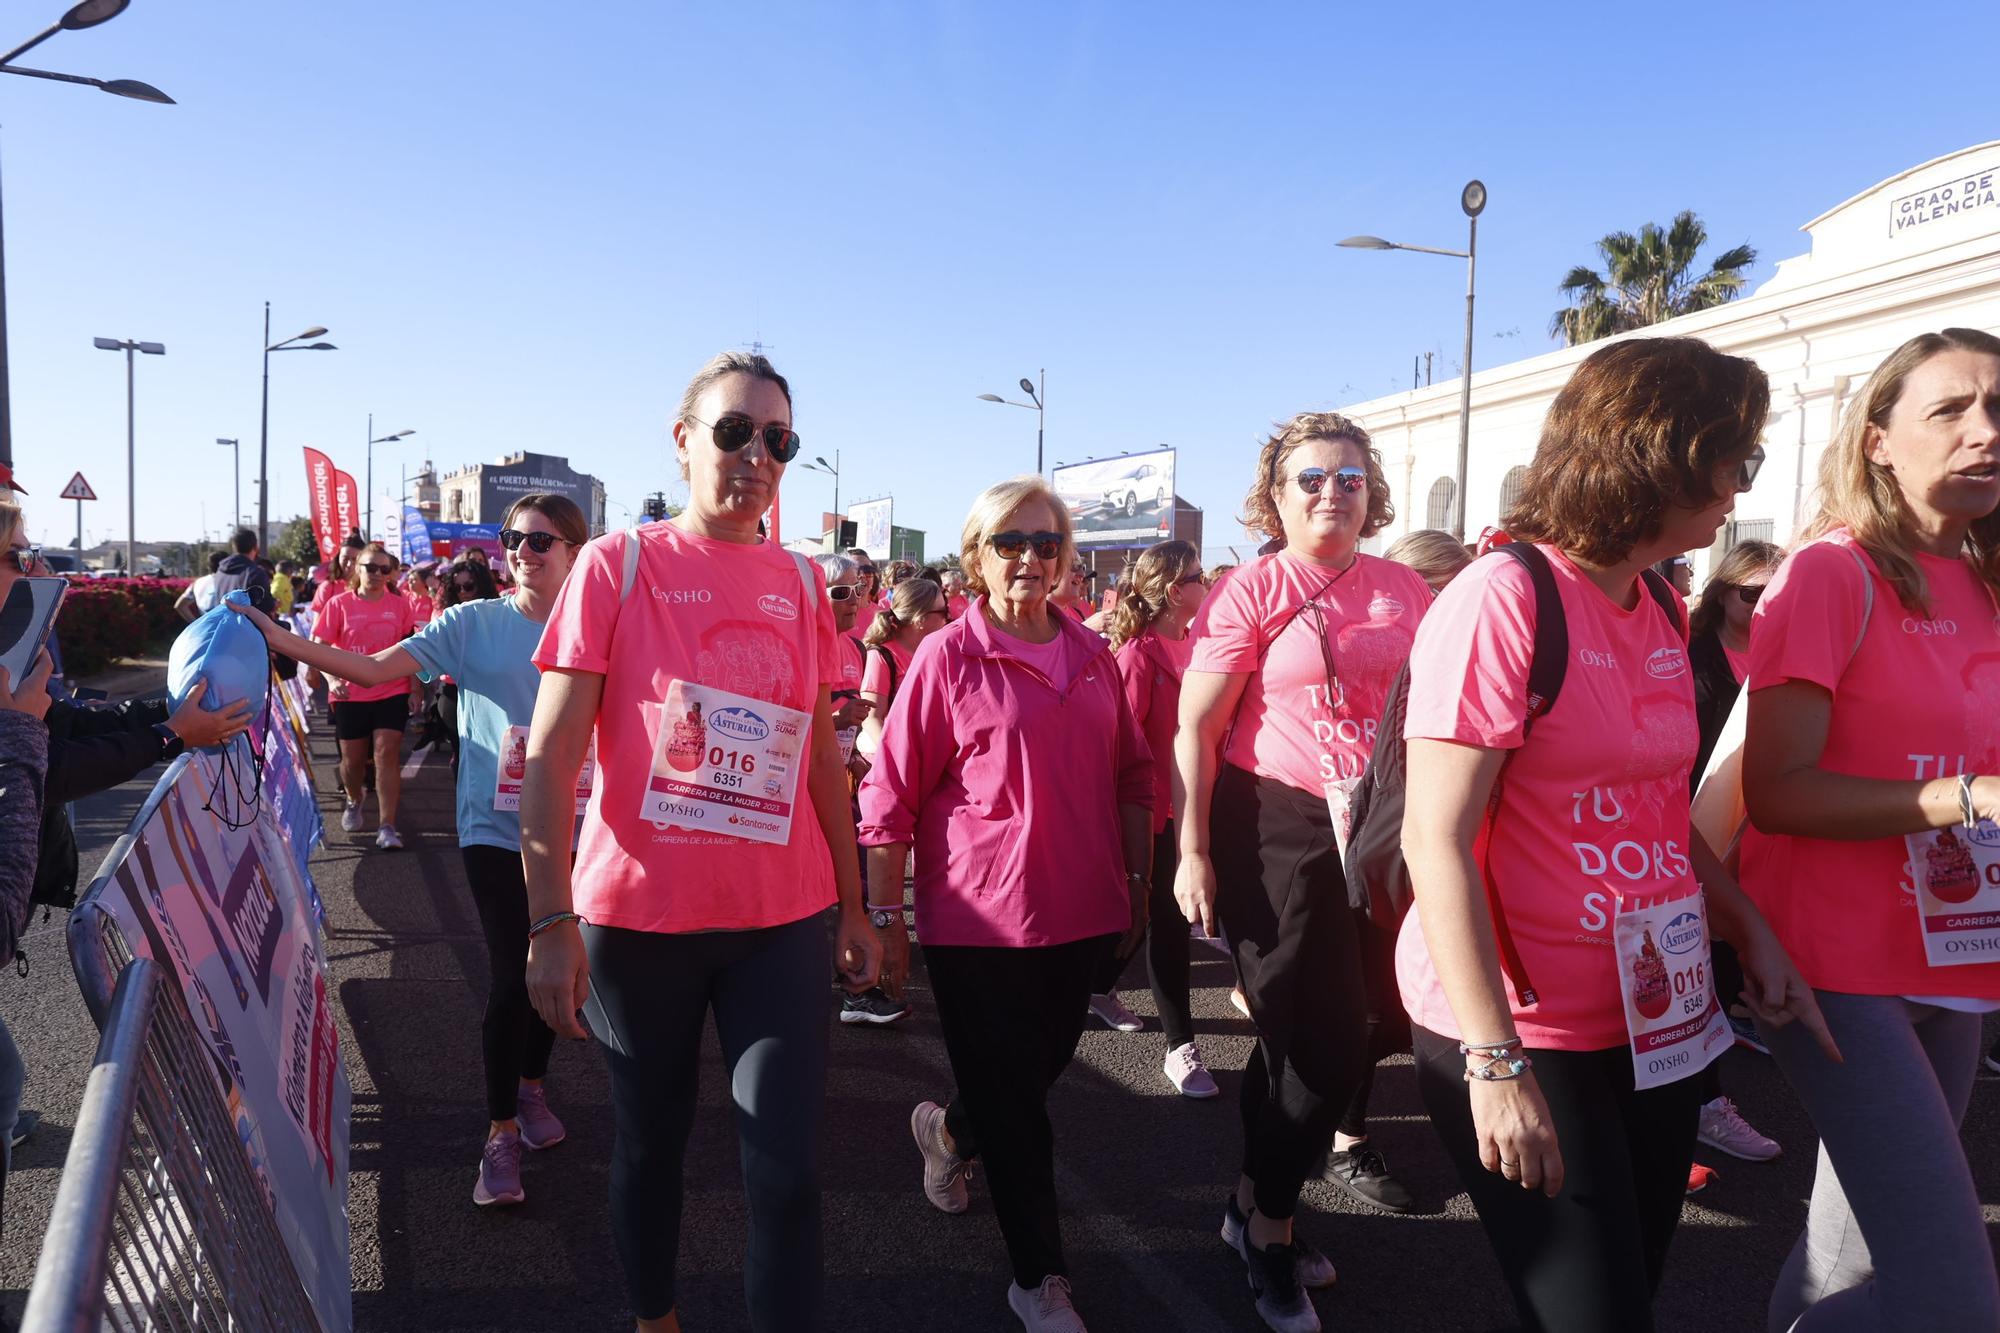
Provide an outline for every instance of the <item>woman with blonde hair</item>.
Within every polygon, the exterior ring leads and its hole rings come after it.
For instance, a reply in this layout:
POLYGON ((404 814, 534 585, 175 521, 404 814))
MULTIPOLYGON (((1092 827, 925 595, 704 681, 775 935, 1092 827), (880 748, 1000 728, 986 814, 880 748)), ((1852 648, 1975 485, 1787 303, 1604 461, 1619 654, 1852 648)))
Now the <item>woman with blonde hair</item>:
MULTIPOLYGON (((1180 541, 1165 541, 1148 548, 1128 568, 1120 582, 1119 602, 1110 615, 1110 638, 1128 704, 1145 735, 1153 758, 1154 788, 1149 926, 1146 948, 1148 976, 1166 1042, 1164 1073, 1179 1094, 1196 1099, 1214 1098, 1219 1091, 1194 1040, 1190 998, 1189 938, 1172 896, 1177 859, 1172 813, 1172 763, 1182 678, 1192 646, 1187 630, 1207 593, 1196 546, 1180 541)), ((1092 1013, 1114 1029, 1136 1031, 1142 1024, 1117 998, 1115 987, 1125 961, 1108 959, 1090 998, 1092 1013)))
POLYGON ((1443 530, 1423 529, 1407 533, 1391 544, 1384 553, 1386 559, 1407 565, 1417 571, 1434 593, 1440 592, 1455 576, 1472 562, 1472 555, 1458 538, 1443 530))
POLYGON ((1764 1030, 1769 1047, 1811 1115, 1822 1142, 1806 1228, 1783 1271, 1769 1307, 1771 1329, 2000 1328, 2000 1279, 1960 1130, 1979 1062, 1982 1015, 2000 1008, 2000 933, 1989 924, 2000 905, 1992 820, 2000 816, 2000 409, 2000 338, 1956 327, 1910 339, 1875 370, 1820 462, 1821 509, 1756 604, 1742 788, 1752 825, 1742 839, 1742 879, 1811 984, 1845 1062, 1827 1057, 1791 1028, 1764 1030))
POLYGON ((938 585, 928 580, 908 578, 898 582, 862 637, 867 656, 861 682, 861 697, 872 706, 857 738, 857 751, 870 760, 879 748, 887 714, 909 669, 916 647, 926 636, 948 624, 945 596, 938 585))
POLYGON ((1103 639, 1055 608, 1050 595, 1074 551, 1070 515, 1041 477, 995 484, 976 500, 963 527, 961 556, 976 598, 964 617, 928 638, 917 651, 860 796, 871 914, 896 928, 884 931, 883 986, 898 997, 909 969, 909 944, 901 928, 905 865, 916 849, 915 922, 957 1091, 947 1107, 925 1100, 912 1111, 911 1130, 923 1154, 925 1197, 947 1214, 966 1211, 968 1160, 979 1158, 1013 1271, 1007 1304, 1031 1333, 1082 1333, 1062 1248, 1048 1092, 1073 1057, 1087 1014, 1091 981, 1113 948, 1129 956, 1146 928, 1153 769, 1103 639))

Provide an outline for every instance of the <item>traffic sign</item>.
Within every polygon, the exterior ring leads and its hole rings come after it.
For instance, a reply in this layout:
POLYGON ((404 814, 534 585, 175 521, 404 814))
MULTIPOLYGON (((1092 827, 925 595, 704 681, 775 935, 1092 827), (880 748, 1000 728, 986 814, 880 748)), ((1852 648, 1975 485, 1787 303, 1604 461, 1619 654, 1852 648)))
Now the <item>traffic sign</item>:
POLYGON ((87 500, 94 501, 98 498, 80 470, 71 479, 61 492, 59 498, 63 498, 81 501, 87 500))

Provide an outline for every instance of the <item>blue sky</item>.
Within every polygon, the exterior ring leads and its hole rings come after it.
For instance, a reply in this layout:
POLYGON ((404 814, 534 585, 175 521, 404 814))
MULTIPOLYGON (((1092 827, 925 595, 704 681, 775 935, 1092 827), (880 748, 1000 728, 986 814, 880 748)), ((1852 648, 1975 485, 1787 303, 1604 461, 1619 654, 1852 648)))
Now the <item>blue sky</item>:
MULTIPOLYGON (((1678 6, 1670 14, 1598 5, 1331 6, 526 3, 270 4, 140 0, 113 23, 50 40, 28 64, 158 84, 180 105, 155 107, 39 80, 0 78, 0 124, 16 464, 38 540, 68 542, 75 508, 51 497, 81 467, 103 498, 84 513, 92 540, 124 536, 124 367, 93 336, 159 340, 169 352, 138 365, 138 537, 161 541, 221 530, 231 510, 229 435, 245 441, 244 505, 253 511, 263 300, 272 301, 274 339, 323 323, 341 350, 272 358, 272 520, 304 510, 304 443, 361 477, 366 425, 419 433, 376 454, 377 481, 430 457, 444 470, 520 448, 556 453, 605 478, 614 507, 671 484, 665 422, 689 373, 713 352, 761 339, 794 385, 806 455, 841 453, 843 501, 894 493, 897 518, 946 550, 979 487, 1033 466, 1034 415, 977 401, 1047 367, 1049 461, 1177 445, 1181 493, 1208 510, 1208 544, 1229 542, 1260 430, 1295 411, 1339 406, 1408 386, 1413 354, 1435 350, 1442 380, 1460 359, 1463 269, 1455 260, 1335 249, 1351 233, 1462 247, 1461 184, 1484 178, 1477 366, 1546 351, 1558 280, 1606 232, 1696 209, 1717 245, 1755 244, 1758 280, 1805 245, 1797 226, 1882 177, 1987 137, 1951 53, 1990 48, 2000 20, 1985 6, 1799 4, 1678 6)), ((785 485, 789 536, 831 502, 831 479, 794 468, 785 485)), ((14 6, 0 41, 24 39, 63 5, 14 6)))

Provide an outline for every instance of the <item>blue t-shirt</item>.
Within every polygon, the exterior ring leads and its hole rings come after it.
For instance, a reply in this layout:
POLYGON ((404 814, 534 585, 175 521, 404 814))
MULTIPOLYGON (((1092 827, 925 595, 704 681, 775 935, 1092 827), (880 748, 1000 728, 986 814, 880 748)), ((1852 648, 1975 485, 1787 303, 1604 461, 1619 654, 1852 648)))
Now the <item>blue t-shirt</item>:
POLYGON ((459 843, 520 850, 519 812, 494 809, 500 754, 509 727, 531 724, 541 673, 531 660, 545 627, 519 612, 510 596, 461 603, 444 611, 399 645, 418 661, 426 682, 446 673, 458 682, 459 766, 456 803, 459 843))

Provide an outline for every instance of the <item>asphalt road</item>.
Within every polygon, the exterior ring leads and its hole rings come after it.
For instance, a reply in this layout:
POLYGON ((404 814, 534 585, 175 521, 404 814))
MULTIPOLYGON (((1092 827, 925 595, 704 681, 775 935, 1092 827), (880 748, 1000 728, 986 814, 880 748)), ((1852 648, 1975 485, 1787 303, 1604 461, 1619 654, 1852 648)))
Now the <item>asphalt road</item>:
MULTIPOLYGON (((596 1052, 578 1043, 559 1047, 550 1077, 551 1103, 570 1128, 568 1141, 526 1163, 527 1203, 510 1211, 480 1210, 469 1201, 484 1124, 477 1038, 486 963, 454 840, 449 772, 440 758, 416 769, 399 822, 410 850, 386 854, 337 829, 338 797, 326 797, 333 842, 316 857, 353 1096, 351 1212, 356 1321, 360 1330, 614 1330, 631 1328, 606 1223, 606 1171, 611 1145, 607 1084, 596 1052)), ((1196 947, 1197 1033, 1225 1094, 1205 1104, 1177 1098, 1161 1076, 1158 1030, 1131 1035, 1092 1029, 1052 1098, 1067 1245, 1079 1304, 1095 1333, 1259 1329, 1239 1262, 1216 1235, 1240 1148, 1234 1098, 1249 1046, 1249 1026, 1228 1006, 1229 966, 1218 954, 1196 947)), ((826 1267, 835 1327, 985 1333, 1019 1329, 1006 1309, 1007 1266, 989 1203, 976 1181, 970 1213, 949 1218, 925 1204, 906 1118, 914 1101, 950 1095, 948 1066, 920 970, 912 1019, 887 1031, 834 1027, 827 1103, 826 1267)), ((1424 1211, 1398 1218, 1350 1204, 1329 1185, 1309 1185, 1299 1226, 1338 1263, 1340 1284, 1317 1299, 1328 1328, 1404 1332, 1509 1328, 1512 1307, 1472 1214, 1435 1144, 1404 1058, 1378 1076, 1373 1135, 1424 1211)), ((1656 1309, 1661 1329, 1761 1330, 1770 1282, 1803 1222, 1815 1141, 1801 1111, 1769 1060, 1739 1051, 1725 1057, 1724 1081, 1752 1122, 1787 1146, 1777 1162, 1751 1165, 1702 1151, 1721 1179, 1687 1206, 1656 1309)), ((0 1281, 15 1312, 30 1276, 96 1037, 69 972, 58 918, 30 940, 31 976, 0 978, 0 1003, 31 1068, 27 1104, 46 1116, 39 1134, 15 1153, 0 1281)), ((692 1333, 745 1329, 740 1280, 744 1219, 731 1114, 711 1031, 698 1121, 687 1155, 687 1200, 679 1271, 683 1324, 692 1333)), ((1967 1125, 1984 1199, 2000 1201, 2000 1080, 1982 1075, 1967 1125)), ((144 779, 83 803, 80 833, 87 876, 150 787, 144 779)), ((333 793, 330 740, 313 740, 321 792, 333 793)), ((1151 1017, 1141 966, 1127 1002, 1151 1017)))

